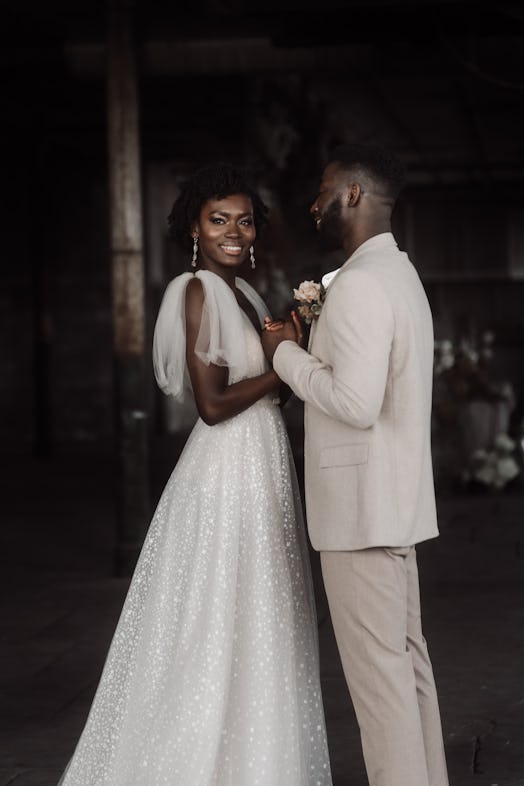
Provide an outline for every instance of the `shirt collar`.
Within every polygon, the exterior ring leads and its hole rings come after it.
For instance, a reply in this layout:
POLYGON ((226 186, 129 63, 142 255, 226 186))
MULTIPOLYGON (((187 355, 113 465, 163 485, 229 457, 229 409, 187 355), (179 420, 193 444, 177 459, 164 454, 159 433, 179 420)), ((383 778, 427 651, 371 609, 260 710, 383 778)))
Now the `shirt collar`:
POLYGON ((341 268, 338 268, 334 270, 327 273, 323 276, 321 280, 323 285, 325 289, 327 289, 329 285, 336 276, 341 268))

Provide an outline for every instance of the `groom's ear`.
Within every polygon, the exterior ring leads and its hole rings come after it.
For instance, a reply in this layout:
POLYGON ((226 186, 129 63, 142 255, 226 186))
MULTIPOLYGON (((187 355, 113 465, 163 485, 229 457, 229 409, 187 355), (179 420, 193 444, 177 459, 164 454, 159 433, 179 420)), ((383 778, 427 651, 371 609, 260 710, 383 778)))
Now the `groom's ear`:
POLYGON ((355 182, 350 184, 347 190, 346 199, 346 203, 348 207, 354 207, 358 202, 360 197, 361 191, 361 186, 355 182))

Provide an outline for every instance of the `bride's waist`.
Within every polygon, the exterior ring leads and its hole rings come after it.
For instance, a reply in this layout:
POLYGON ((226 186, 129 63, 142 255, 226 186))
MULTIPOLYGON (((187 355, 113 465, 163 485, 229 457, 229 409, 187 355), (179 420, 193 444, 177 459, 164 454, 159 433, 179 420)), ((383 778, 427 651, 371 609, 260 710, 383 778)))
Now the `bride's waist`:
POLYGON ((237 415, 236 417, 248 416, 250 413, 254 413, 258 411, 265 410, 276 414, 280 412, 280 400, 278 396, 269 394, 259 399, 237 415))
POLYGON ((274 407, 280 405, 280 398, 277 392, 272 394, 268 394, 260 399, 254 403, 268 404, 274 407))
MULTIPOLYGON (((212 426, 207 426, 210 428, 224 427, 250 418, 258 413, 264 412, 264 417, 270 416, 273 419, 279 419, 281 416, 280 405, 280 400, 277 395, 268 394, 255 402, 243 411, 212 426)), ((204 424, 203 420, 199 418, 200 423, 204 424)))

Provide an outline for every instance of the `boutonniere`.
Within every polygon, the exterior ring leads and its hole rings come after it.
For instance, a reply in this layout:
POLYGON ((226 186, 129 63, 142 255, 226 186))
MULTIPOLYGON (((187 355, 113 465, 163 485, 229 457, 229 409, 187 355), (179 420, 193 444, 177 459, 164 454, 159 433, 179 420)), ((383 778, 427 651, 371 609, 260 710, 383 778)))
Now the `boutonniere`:
POLYGON ((307 280, 300 283, 299 288, 293 290, 294 299, 299 302, 298 311, 308 325, 314 320, 317 319, 320 314, 325 297, 326 291, 322 283, 318 283, 311 280, 307 280))

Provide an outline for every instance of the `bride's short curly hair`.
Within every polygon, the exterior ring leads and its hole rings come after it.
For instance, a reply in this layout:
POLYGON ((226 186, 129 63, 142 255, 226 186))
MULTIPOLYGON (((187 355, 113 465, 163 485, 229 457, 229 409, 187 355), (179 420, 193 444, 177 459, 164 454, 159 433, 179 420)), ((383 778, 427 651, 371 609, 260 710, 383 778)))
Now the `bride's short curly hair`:
POLYGON ((185 248, 191 248, 192 243, 191 234, 193 224, 199 219, 201 209, 204 203, 210 199, 221 199, 234 194, 245 194, 252 202, 254 223, 258 233, 268 223, 267 216, 268 208, 248 180, 246 172, 239 167, 226 162, 218 162, 203 167, 197 170, 182 183, 180 192, 172 207, 171 211, 167 218, 169 236, 185 248))

